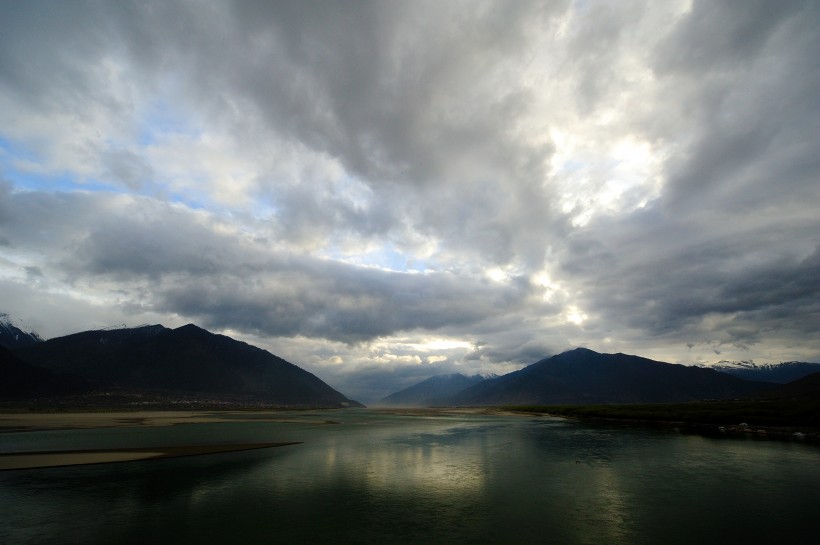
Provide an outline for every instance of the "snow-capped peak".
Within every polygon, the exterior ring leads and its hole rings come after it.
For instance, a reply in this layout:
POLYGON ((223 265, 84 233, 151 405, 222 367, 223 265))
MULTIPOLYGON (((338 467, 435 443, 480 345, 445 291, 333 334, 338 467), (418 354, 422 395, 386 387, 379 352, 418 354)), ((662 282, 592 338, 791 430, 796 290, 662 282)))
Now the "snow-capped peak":
POLYGON ((6 313, 0 313, 0 345, 9 348, 14 348, 38 343, 43 341, 42 337, 35 331, 25 332, 23 328, 17 325, 18 321, 14 319, 6 313))

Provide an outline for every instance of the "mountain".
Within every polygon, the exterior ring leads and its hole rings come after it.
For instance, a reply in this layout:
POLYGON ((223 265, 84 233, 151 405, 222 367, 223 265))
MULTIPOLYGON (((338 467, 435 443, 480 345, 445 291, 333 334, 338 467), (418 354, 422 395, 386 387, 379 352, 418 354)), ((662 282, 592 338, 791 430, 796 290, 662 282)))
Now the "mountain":
POLYGON ((773 398, 807 398, 820 399, 820 372, 816 372, 796 380, 783 385, 767 393, 766 397, 773 398))
POLYGON ((16 353, 24 360, 52 371, 77 374, 105 388, 115 388, 130 392, 148 392, 168 397, 200 395, 209 399, 223 399, 245 402, 258 402, 272 405, 302 407, 331 407, 360 406, 357 402, 350 400, 310 373, 264 350, 226 336, 211 333, 191 324, 174 329, 156 325, 127 329, 88 331, 53 339, 18 349, 16 353))
POLYGON ((705 399, 723 399, 747 396, 772 388, 772 384, 748 381, 709 369, 660 362, 625 354, 601 354, 582 347, 540 361, 518 371, 493 379, 483 381, 452 396, 447 400, 450 405, 554 404, 675 402, 705 399))
POLYGON ((421 382, 383 398, 378 404, 382 405, 413 407, 430 406, 482 381, 488 378, 480 375, 466 376, 460 373, 455 374, 437 375, 429 378, 421 382))
POLYGON ((710 367, 723 373, 749 380, 764 381, 784 384, 797 380, 813 373, 820 372, 820 363, 814 363, 793 361, 776 364, 765 364, 759 365, 749 361, 737 362, 722 361, 710 367))
POLYGON ((19 347, 32 345, 44 341, 35 331, 25 332, 14 324, 12 319, 8 314, 0 313, 0 345, 13 350, 19 347))
POLYGON ((77 376, 63 373, 55 373, 47 369, 24 362, 7 348, 0 346, 0 399, 15 399, 45 396, 55 396, 81 393, 90 389, 90 385, 83 379, 77 376))

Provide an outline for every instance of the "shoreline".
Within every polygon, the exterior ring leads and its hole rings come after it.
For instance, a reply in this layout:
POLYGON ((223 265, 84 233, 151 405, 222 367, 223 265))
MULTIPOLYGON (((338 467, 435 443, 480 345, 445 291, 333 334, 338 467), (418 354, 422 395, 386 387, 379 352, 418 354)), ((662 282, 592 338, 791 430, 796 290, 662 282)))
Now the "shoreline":
POLYGON ((628 418, 621 418, 609 416, 574 414, 565 414, 554 412, 525 409, 518 410, 508 407, 503 410, 507 414, 514 414, 534 416, 546 416, 565 419, 594 424, 611 424, 623 426, 670 429, 685 433, 691 433, 712 438, 740 438, 762 440, 773 440, 816 444, 820 442, 820 430, 804 426, 783 426, 736 424, 720 424, 689 421, 628 418))

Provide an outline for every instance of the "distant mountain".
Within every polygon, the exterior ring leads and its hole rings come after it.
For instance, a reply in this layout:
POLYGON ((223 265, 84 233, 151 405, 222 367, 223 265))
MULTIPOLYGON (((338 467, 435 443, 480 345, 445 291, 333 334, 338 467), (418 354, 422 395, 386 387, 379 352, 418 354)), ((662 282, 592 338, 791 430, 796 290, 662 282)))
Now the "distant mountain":
POLYGON ((19 347, 32 345, 44 341, 35 331, 26 332, 14 324, 12 319, 8 314, 0 313, 0 345, 13 350, 19 347))
POLYGON ((814 363, 793 361, 776 364, 763 364, 759 365, 749 361, 736 362, 722 361, 710 367, 723 373, 749 380, 764 381, 784 384, 797 380, 813 373, 820 372, 820 363, 814 363))
POLYGON ((484 380, 488 378, 480 375, 466 376, 460 373, 455 374, 437 375, 429 378, 421 382, 383 398, 378 404, 382 405, 412 407, 430 406, 484 380))
POLYGON ((660 362, 625 354, 601 354, 582 347, 537 362, 523 369, 494 379, 483 381, 452 396, 447 400, 450 405, 556 404, 605 403, 639 403, 672 402, 706 399, 724 399, 751 395, 772 388, 771 384, 748 381, 709 369, 660 362))
POLYGON ((0 346, 0 399, 15 399, 45 396, 55 396, 81 393, 89 390, 90 386, 87 381, 75 375, 56 373, 44 368, 29 364, 19 358, 7 348, 0 346))
POLYGON ((176 329, 170 329, 157 325, 128 329, 88 331, 53 339, 18 349, 17 355, 29 362, 55 372, 73 373, 104 387, 164 394, 168 396, 197 394, 213 399, 224 399, 261 402, 272 405, 308 407, 331 407, 360 406, 357 402, 350 400, 310 373, 264 350, 226 336, 212 333, 190 324, 176 329))

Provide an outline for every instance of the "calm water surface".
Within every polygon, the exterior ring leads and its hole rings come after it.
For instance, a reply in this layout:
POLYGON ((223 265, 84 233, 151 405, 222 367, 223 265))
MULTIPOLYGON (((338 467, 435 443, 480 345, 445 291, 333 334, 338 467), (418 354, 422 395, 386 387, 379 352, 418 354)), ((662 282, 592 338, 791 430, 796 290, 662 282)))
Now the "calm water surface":
POLYGON ((426 417, 392 415, 368 409, 292 415, 297 423, 245 422, 185 425, 163 428, 132 428, 14 433, 0 435, 1 451, 51 450, 266 441, 304 441, 299 445, 264 450, 155 461, 0 472, 0 543, 230 543, 607 544, 816 543, 820 528, 820 448, 796 443, 731 439, 712 439, 669 431, 588 425, 558 419, 477 415, 426 417), (330 419, 339 424, 316 424, 330 419))

